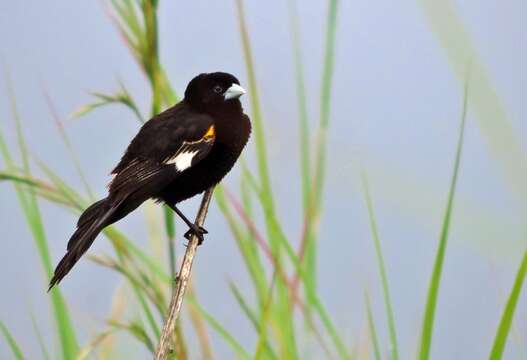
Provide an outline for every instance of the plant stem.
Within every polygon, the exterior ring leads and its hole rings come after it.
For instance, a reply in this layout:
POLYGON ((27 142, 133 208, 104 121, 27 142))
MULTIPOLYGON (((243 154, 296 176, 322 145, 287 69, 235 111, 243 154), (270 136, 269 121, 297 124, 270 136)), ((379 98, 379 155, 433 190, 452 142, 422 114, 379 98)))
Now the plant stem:
MULTIPOLYGON (((193 260, 198 246, 198 237, 194 234, 189 240, 183 260, 176 282, 164 327, 163 328, 155 356, 155 360, 164 360, 172 350, 170 348, 171 342, 176 324, 181 308, 184 294, 190 278, 193 260)), ((196 218, 195 225, 202 226, 205 220, 208 209, 212 196, 214 188, 209 188, 204 195, 196 218)))

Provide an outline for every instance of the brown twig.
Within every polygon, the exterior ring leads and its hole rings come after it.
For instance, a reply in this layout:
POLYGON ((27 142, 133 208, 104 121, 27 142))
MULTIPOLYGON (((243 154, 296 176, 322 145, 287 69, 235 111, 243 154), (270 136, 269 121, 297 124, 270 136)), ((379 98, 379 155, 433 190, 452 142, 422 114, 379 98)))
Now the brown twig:
MULTIPOLYGON (((199 241, 197 235, 192 235, 189 241, 177 279, 170 304, 168 313, 159 342, 155 355, 155 360, 165 360, 170 352, 171 341, 173 337, 174 330, 181 308, 185 291, 189 282, 193 261, 199 241)), ((213 193, 214 188, 210 188, 204 194, 196 219, 195 224, 199 226, 203 225, 213 193)))

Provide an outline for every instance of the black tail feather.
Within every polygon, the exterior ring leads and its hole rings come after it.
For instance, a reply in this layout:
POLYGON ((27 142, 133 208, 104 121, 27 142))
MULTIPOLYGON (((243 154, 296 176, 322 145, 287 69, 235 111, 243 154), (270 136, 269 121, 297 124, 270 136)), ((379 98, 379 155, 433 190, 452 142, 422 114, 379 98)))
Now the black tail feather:
POLYGON ((110 218, 117 208, 118 204, 115 206, 109 206, 107 201, 104 199, 95 203, 86 209, 79 219, 77 229, 70 239, 67 246, 67 252, 57 266, 49 285, 48 291, 65 277, 80 258, 88 249, 92 244, 97 236, 109 223, 110 218))
POLYGON ((106 198, 95 202, 87 208, 85 210, 81 215, 78 220, 77 225, 77 227, 80 227, 84 225, 89 222, 93 221, 95 217, 98 217, 104 210, 107 204, 107 200, 106 198))

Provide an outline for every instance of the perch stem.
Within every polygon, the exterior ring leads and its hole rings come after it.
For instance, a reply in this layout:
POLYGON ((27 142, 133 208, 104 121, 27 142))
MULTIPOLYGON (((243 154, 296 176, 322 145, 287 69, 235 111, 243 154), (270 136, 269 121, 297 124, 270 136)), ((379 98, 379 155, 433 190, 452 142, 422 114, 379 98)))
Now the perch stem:
MULTIPOLYGON (((198 245, 199 240, 196 235, 192 235, 188 243, 181 267, 177 277, 168 312, 155 355, 155 360, 165 360, 170 352, 172 351, 171 346, 176 322, 179 316, 185 292, 190 278, 193 261, 198 245)), ((214 188, 209 188, 204 194, 196 219, 195 224, 199 226, 203 226, 212 196, 214 188)))

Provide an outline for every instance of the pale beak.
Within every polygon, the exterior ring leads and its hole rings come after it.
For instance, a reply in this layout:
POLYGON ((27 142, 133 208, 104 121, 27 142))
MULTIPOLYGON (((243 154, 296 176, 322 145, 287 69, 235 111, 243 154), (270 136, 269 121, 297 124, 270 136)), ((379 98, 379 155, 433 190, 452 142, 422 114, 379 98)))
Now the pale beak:
POLYGON ((239 98, 241 96, 246 93, 245 89, 239 85, 234 83, 225 91, 224 95, 224 99, 227 100, 239 98))

